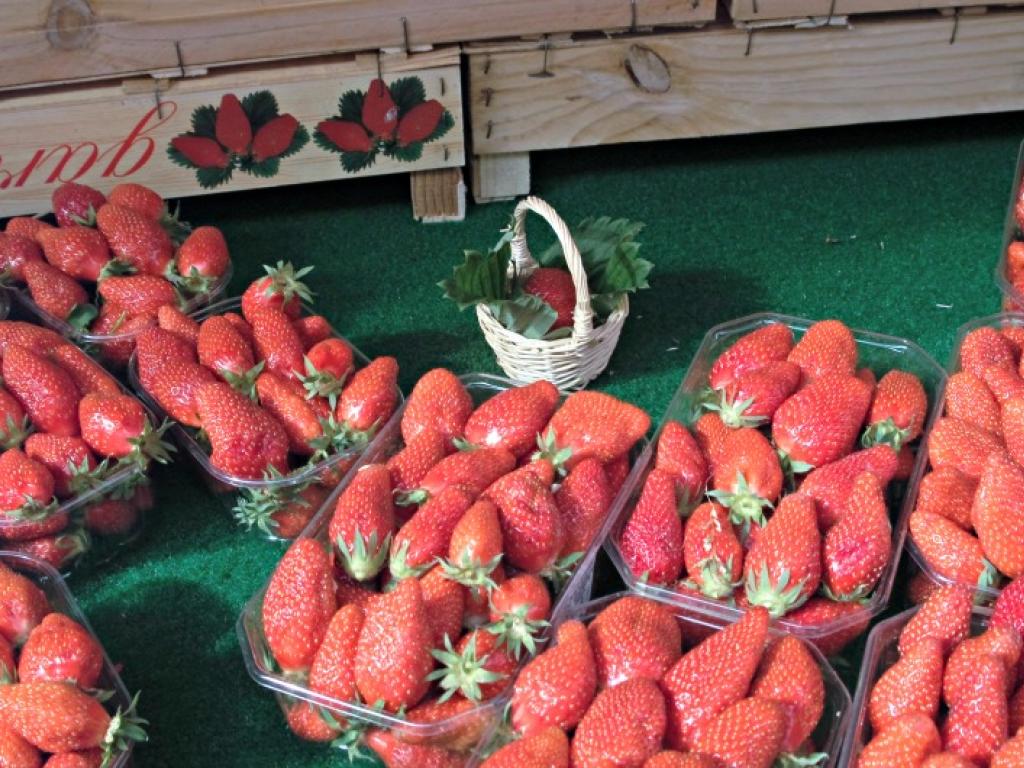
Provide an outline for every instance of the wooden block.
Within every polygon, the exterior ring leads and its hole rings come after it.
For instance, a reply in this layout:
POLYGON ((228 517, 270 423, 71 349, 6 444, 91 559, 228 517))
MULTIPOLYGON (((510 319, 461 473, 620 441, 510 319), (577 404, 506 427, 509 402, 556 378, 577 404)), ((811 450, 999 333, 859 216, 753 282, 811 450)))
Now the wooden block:
MULTIPOLYGON (((151 185, 167 198, 379 174, 461 167, 465 161, 459 58, 458 49, 451 48, 382 60, 384 80, 390 85, 403 78, 419 78, 426 98, 439 101, 451 120, 451 128, 439 138, 423 143, 418 141, 390 156, 377 150, 371 165, 350 172, 341 164, 342 154, 323 148, 313 139, 318 123, 337 114, 339 98, 348 91, 365 92, 377 74, 376 61, 363 67, 349 57, 219 71, 217 75, 166 82, 151 81, 148 92, 142 82, 72 87, 40 93, 30 92, 0 100, 0 216, 49 211, 51 191, 63 181, 79 181, 106 190, 124 179, 151 185), (171 142, 192 129, 193 112, 202 107, 207 125, 226 92, 241 98, 267 91, 275 100, 280 114, 291 114, 310 138, 297 152, 269 163, 257 161, 256 146, 272 156, 278 151, 256 130, 244 162, 237 161, 229 179, 210 188, 202 185, 223 176, 214 169, 199 170, 175 164, 169 156, 171 142), (413 147, 422 147, 418 157, 413 147)), ((204 149, 219 152, 212 139, 204 149)))
POLYGON ((529 194, 530 188, 530 162, 529 153, 517 153, 473 156, 471 164, 473 197, 476 202, 483 203, 510 199, 529 194))
POLYGON ((429 223, 461 221, 465 218, 466 191, 461 168, 445 168, 436 170, 418 171, 410 174, 410 180, 413 214, 414 219, 429 223))
POLYGON ((1021 0, 939 0, 833 0, 800 0, 730 0, 728 7, 731 18, 738 21, 756 21, 776 19, 795 19, 811 17, 855 15, 859 14, 963 8, 974 6, 1009 6, 1021 4, 1021 0))
POLYGON ((583 30, 621 30, 639 26, 700 24, 714 20, 716 0, 514 0, 263 0, 257 4, 249 0, 176 0, 172 3, 140 2, 136 0, 4 0, 0 7, 0 88, 147 74, 190 74, 197 69, 276 59, 379 49, 416 50, 429 45, 583 30))
POLYGON ((468 69, 472 143, 476 154, 486 156, 567 147, 741 133, 1024 109, 1021 75, 1024 70, 1024 11, 1002 11, 953 19, 937 15, 861 20, 849 27, 804 29, 783 27, 748 33, 728 26, 643 37, 583 41, 555 46, 548 53, 548 77, 534 77, 542 65, 543 53, 536 45, 489 46, 470 50, 468 69), (647 64, 646 85, 626 65, 640 56, 647 64), (665 82, 651 62, 664 61, 665 82))

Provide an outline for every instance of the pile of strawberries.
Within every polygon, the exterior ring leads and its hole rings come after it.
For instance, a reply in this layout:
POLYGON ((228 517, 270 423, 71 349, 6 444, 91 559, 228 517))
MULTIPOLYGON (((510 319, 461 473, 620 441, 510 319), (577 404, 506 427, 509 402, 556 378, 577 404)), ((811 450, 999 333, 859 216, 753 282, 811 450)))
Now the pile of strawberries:
MULTIPOLYGON (((1018 187, 1017 198, 1014 204, 1013 213, 1016 225, 1014 237, 1008 245, 1005 257, 1006 271, 1006 277, 1017 293, 1024 294, 1024 182, 1018 187)), ((1007 296, 1004 302, 1004 309, 1011 311, 1024 311, 1024 307, 1007 296)))
MULTIPOLYGON (((157 310, 157 327, 148 328, 137 336, 136 366, 139 384, 171 419, 199 431, 209 447, 209 465, 227 480, 279 479, 362 445, 393 415, 400 396, 397 384, 398 366, 393 357, 380 357, 356 371, 352 348, 335 334, 323 315, 302 315, 303 301, 312 300, 309 288, 300 281, 312 268, 297 270, 289 263, 280 263, 248 286, 241 299, 240 311, 215 312, 198 321, 167 305, 157 310)), ((332 466, 305 482, 264 492, 260 489, 244 494, 235 509, 239 522, 283 538, 293 538, 306 524, 348 466, 332 466)))
POLYGON ((135 741, 146 741, 145 721, 135 715, 135 700, 126 711, 108 712, 103 703, 115 692, 101 690, 99 686, 111 682, 104 678, 104 652, 95 637, 74 619, 53 609, 45 593, 30 578, 0 564, 0 758, 0 765, 16 768, 44 765, 48 767, 99 768, 110 765, 135 741))
POLYGON ((1024 380, 1021 376, 1021 351, 1024 344, 1024 327, 1008 325, 1000 329, 984 326, 965 335, 959 350, 960 370, 948 378, 943 415, 936 423, 928 439, 929 472, 922 479, 915 510, 910 517, 910 537, 924 566, 942 579, 985 589, 998 587, 1002 577, 1016 578, 1024 573, 1024 451, 1024 380))
MULTIPOLYGON (((1024 628, 1024 580, 1016 580, 1002 592, 983 630, 979 613, 972 622, 972 590, 957 586, 936 587, 903 627, 898 638, 898 659, 873 682, 874 674, 860 683, 871 687, 866 699, 865 727, 871 736, 854 764, 855 768, 975 768, 982 765, 992 768, 1016 768, 1024 763, 1024 685, 1024 666, 1021 653, 1024 628)), ((890 649, 881 648, 882 660, 890 649)))
POLYGON ((482 764, 484 768, 628 766, 632 768, 768 768, 774 765, 817 765, 827 756, 815 752, 810 740, 825 710, 825 682, 818 661, 804 643, 791 635, 768 638, 769 614, 762 608, 751 609, 737 622, 708 636, 706 626, 677 619, 668 607, 636 596, 625 596, 605 607, 588 625, 569 619, 557 629, 557 644, 527 663, 516 679, 511 702, 511 724, 516 740, 499 749, 482 764))
POLYGON ((928 412, 928 397, 920 380, 912 374, 892 369, 876 383, 872 370, 858 367, 858 347, 851 330, 837 320, 814 323, 795 346, 789 326, 773 322, 743 336, 716 359, 711 369, 701 415, 689 430, 677 421, 667 421, 659 437, 655 460, 638 500, 614 541, 631 578, 742 607, 763 606, 774 617, 817 628, 837 621, 849 628, 821 643, 822 651, 834 653, 865 628, 870 617, 861 602, 870 596, 892 558, 892 531, 885 493, 892 480, 908 478, 915 458, 909 445, 919 437, 928 412))
POLYGON ((144 472, 150 460, 168 461, 168 447, 161 439, 163 429, 155 428, 142 404, 87 355, 53 331, 22 322, 2 321, 0 325, 0 502, 0 538, 3 548, 31 553, 60 569, 87 551, 122 542, 138 531, 141 513, 152 507, 153 497, 144 472), (114 476, 123 478, 97 496, 94 490, 114 476), (76 497, 91 494, 86 503, 76 503, 76 497))
POLYGON ((193 230, 169 214, 164 200, 154 191, 140 184, 124 183, 114 186, 107 195, 85 185, 69 182, 56 188, 51 199, 57 227, 39 218, 17 217, 10 219, 0 237, 0 271, 11 285, 25 286, 36 306, 49 316, 96 335, 125 336, 127 340, 102 344, 101 351, 109 363, 126 366, 132 349, 130 338, 142 329, 156 324, 156 312, 162 306, 182 307, 189 298, 208 294, 226 273, 231 263, 225 238, 218 228, 206 225, 193 230))
MULTIPOLYGON (((304 681, 311 692, 341 702, 357 702, 392 713, 401 711, 410 723, 460 720, 440 741, 414 748, 399 732, 371 729, 364 739, 391 766, 408 765, 420 748, 447 765, 477 742, 489 718, 465 715, 505 690, 523 654, 533 654, 554 603, 546 578, 556 593, 599 532, 630 465, 630 451, 649 429, 649 418, 639 409, 606 394, 579 391, 559 405, 559 391, 545 381, 503 391, 476 407, 461 381, 446 369, 436 369, 421 377, 403 410, 400 425, 403 445, 384 463, 368 463, 355 473, 323 526, 328 542, 304 537, 291 546, 272 577, 262 603, 262 625, 268 651, 281 672, 304 681)), ((340 715, 299 702, 289 711, 289 724, 299 735, 318 740, 335 739, 346 727, 340 715)))

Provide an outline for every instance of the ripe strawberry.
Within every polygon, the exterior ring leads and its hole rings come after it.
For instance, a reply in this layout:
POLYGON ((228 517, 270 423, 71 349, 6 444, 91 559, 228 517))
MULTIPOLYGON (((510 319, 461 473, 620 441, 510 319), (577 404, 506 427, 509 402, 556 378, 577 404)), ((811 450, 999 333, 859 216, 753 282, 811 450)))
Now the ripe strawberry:
POLYGON ((1024 580, 1018 579, 1006 585, 1001 591, 995 602, 990 620, 990 626, 1008 627, 1014 629, 1024 639, 1024 580))
POLYGON ((748 552, 744 565, 745 595, 750 604, 764 606, 773 617, 778 617, 801 605, 816 592, 821 579, 822 561, 822 540, 817 525, 817 514, 812 498, 799 494, 792 494, 785 497, 748 552))
POLYGON ((725 425, 718 414, 712 413, 705 413, 693 425, 693 434, 708 464, 709 470, 713 471, 716 464, 720 459, 725 440, 733 430, 725 425))
POLYGON ((0 510, 4 511, 7 518, 36 520, 47 515, 52 511, 49 507, 54 493, 54 479, 44 464, 28 457, 22 450, 16 448, 0 453, 0 510))
POLYGON ((890 559, 892 548, 892 530, 885 501, 884 488, 875 475, 866 471, 856 479, 843 516, 825 535, 822 551, 824 585, 828 595, 840 600, 854 600, 863 598, 871 593, 890 559))
POLYGON ((898 457, 888 445, 878 445, 873 447, 852 453, 842 459, 812 470, 804 479, 800 486, 800 492, 813 498, 817 504, 819 527, 826 532, 843 516, 854 487, 854 481, 861 473, 868 472, 874 475, 884 488, 894 477, 897 471, 898 457))
POLYGON ((976 768, 976 764, 961 755, 954 752, 940 752, 932 755, 927 758, 920 764, 920 768, 976 768))
POLYGON ((538 436, 549 421, 557 406, 559 398, 558 390, 549 381, 541 380, 525 386, 510 388, 485 401, 474 410, 465 424, 464 432, 466 441, 477 446, 504 447, 520 459, 536 446, 538 436))
POLYGON ((707 494, 729 510, 731 519, 746 532, 752 523, 764 525, 764 508, 772 506, 779 498, 782 488, 783 475, 777 454, 765 436, 755 429, 749 427, 736 430, 725 439, 719 459, 715 463, 713 481, 714 491, 707 494))
POLYGON ((529 737, 551 726, 557 726, 565 730, 571 729, 580 722, 594 699, 597 684, 594 658, 587 636, 587 630, 580 622, 573 620, 560 625, 557 634, 557 643, 532 660, 523 668, 515 682, 511 705, 513 727, 525 737, 529 737))
POLYGON ((155 313, 163 305, 177 305, 179 298, 172 284, 164 278, 156 274, 132 274, 134 275, 106 277, 98 283, 98 293, 105 302, 112 304, 131 315, 137 315, 149 312, 155 313))
POLYGON ((40 247, 33 239, 19 235, 7 234, 0 234, 0 273, 6 273, 13 281, 25 282, 24 267, 28 262, 41 262, 43 258, 43 253, 40 247))
POLYGON ((959 371, 949 377, 945 392, 945 415, 958 418, 978 428, 998 435, 1002 433, 999 405, 983 380, 968 371, 959 371))
POLYGON ((1013 351, 1015 360, 1019 363, 1022 351, 1024 348, 1024 327, 1018 325, 1008 324, 999 329, 1000 334, 1009 342, 1013 351))
POLYGON ((683 425, 676 421, 669 420, 665 423, 658 438, 655 467, 675 475, 678 494, 685 503, 693 503, 701 497, 710 475, 708 463, 697 441, 683 425))
POLYGON ((49 613, 31 632, 21 651, 18 664, 18 680, 23 683, 36 681, 73 682, 82 688, 96 688, 103 665, 103 651, 93 636, 74 620, 60 613, 49 613))
POLYGON ((937 420, 928 440, 929 459, 932 467, 952 466, 970 477, 979 478, 983 472, 986 460, 991 453, 1002 448, 1001 442, 997 436, 960 419, 952 417, 944 417, 937 420))
POLYGON ((414 491, 421 483, 426 474, 447 455, 448 444, 443 436, 435 430, 428 430, 420 434, 397 453, 388 460, 387 465, 395 491, 404 494, 414 491))
POLYGON ((208 292, 217 280, 225 274, 230 264, 230 257, 226 241, 221 230, 212 226, 201 226, 192 231, 178 249, 175 266, 181 283, 190 293, 196 294, 208 292))
POLYGON ((936 638, 943 642, 943 651, 947 654, 969 635, 972 598, 971 591, 962 587, 944 586, 935 591, 901 631, 899 641, 899 650, 901 655, 907 654, 914 645, 927 638, 936 638))
POLYGON ((173 305, 163 305, 157 309, 158 325, 163 329, 175 333, 195 346, 198 342, 200 324, 173 305))
POLYGON ((760 368, 743 374, 721 390, 720 402, 709 402, 706 407, 719 413, 724 423, 731 428, 757 426, 770 420, 779 406, 797 389, 801 379, 801 371, 798 365, 792 362, 782 360, 770 362, 760 368))
POLYGON ((674 476, 660 469, 654 469, 648 475, 639 499, 620 535, 618 545, 623 559, 636 578, 655 584, 670 584, 678 578, 683 568, 684 529, 677 508, 674 476))
POLYGON ((643 764, 642 768, 716 768, 718 764, 715 758, 709 756, 692 753, 682 753, 671 750, 663 750, 650 758, 643 764))
POLYGON ((547 626, 551 608, 551 599, 544 581, 529 572, 510 577, 491 591, 489 619, 492 623, 488 628, 515 658, 519 658, 524 647, 530 655, 536 654, 535 636, 547 626))
POLYGON ((978 764, 985 765, 1008 736, 1008 707, 1006 695, 1006 670, 1001 660, 993 656, 980 656, 972 661, 971 673, 964 682, 965 688, 957 694, 942 729, 943 743, 948 750, 956 752, 978 764))
POLYGON ((718 357, 712 367, 709 377, 709 384, 714 389, 722 389, 740 376, 774 361, 785 360, 793 346, 792 332, 788 327, 780 323, 772 323, 745 335, 718 357))
POLYGON ((562 463, 568 469, 586 458, 594 457, 603 462, 608 462, 628 453, 633 446, 645 435, 650 425, 650 420, 646 413, 637 407, 606 394, 592 391, 580 391, 570 395, 552 417, 544 431, 545 437, 550 436, 553 447, 548 457, 554 461, 561 450, 570 449, 569 458, 562 463))
POLYGON ((819 629, 825 626, 835 627, 829 633, 815 638, 812 643, 825 655, 831 657, 838 654, 853 640, 865 632, 871 619, 871 614, 858 602, 836 602, 824 597, 814 596, 798 609, 786 615, 786 619, 789 623, 819 629))
POLYGON ((630 595, 615 601, 601 611, 591 622, 588 628, 588 637, 594 656, 599 688, 610 688, 630 679, 645 678, 657 681, 679 660, 681 644, 680 625, 667 606, 636 596, 630 595))
POLYGON ((135 529, 139 519, 139 511, 131 502, 121 499, 105 499, 89 506, 86 510, 83 522, 88 530, 93 533, 104 536, 115 536, 126 535, 135 529))
POLYGON ((478 710, 475 703, 462 697, 453 697, 443 701, 439 699, 428 699, 409 711, 406 716, 407 722, 427 724, 442 723, 448 726, 442 735, 418 734, 401 733, 402 738, 409 744, 429 744, 463 753, 471 751, 479 742, 490 724, 490 718, 478 710), (452 720, 456 721, 453 728, 451 725, 452 720))
POLYGON ((937 468, 922 477, 919 488, 916 509, 945 517, 966 530, 971 529, 971 509, 974 497, 978 487, 978 480, 969 476, 948 465, 937 468))
POLYGON ((666 726, 665 700, 656 682, 645 678, 636 678, 599 692, 577 727, 572 742, 572 766, 580 768, 591 768, 610 765, 639 766, 660 750, 666 726))
POLYGON ((868 715, 871 726, 875 732, 881 732, 904 715, 911 713, 921 713, 935 720, 938 713, 942 689, 944 660, 942 642, 935 638, 925 638, 910 647, 895 663, 884 672, 871 689, 868 704, 868 715))
POLYGON ((565 523, 548 483, 538 477, 532 465, 526 465, 498 479, 486 489, 485 496, 498 506, 506 563, 530 573, 540 573, 554 564, 563 548, 565 537, 565 523))
POLYGON ((389 569, 395 580, 418 576, 427 570, 437 558, 445 556, 448 552, 454 529, 468 509, 473 505, 474 497, 465 490, 457 486, 448 488, 427 500, 398 531, 391 542, 389 569))
POLYGON ((150 327, 141 332, 136 339, 135 349, 136 366, 140 381, 145 387, 150 388, 153 379, 168 360, 173 360, 197 363, 196 346, 177 334, 159 327, 150 327))
POLYGON ((332 337, 319 341, 307 348, 306 343, 296 329, 303 346, 306 350, 306 356, 304 360, 304 374, 300 378, 308 398, 319 397, 328 399, 333 410, 336 406, 337 399, 353 369, 353 353, 348 344, 340 338, 332 337))
POLYGON ((290 546, 278 564, 270 580, 263 599, 262 614, 263 629, 270 652, 283 671, 303 671, 309 668, 323 640, 335 611, 335 596, 329 557, 321 545, 313 539, 299 539, 290 546))
POLYGON ((39 218, 24 216, 10 218, 5 225, 4 233, 10 235, 15 235, 27 237, 35 240, 38 233, 44 230, 49 230, 54 228, 54 226, 39 218))
POLYGON ((868 425, 863 439, 866 444, 888 443, 897 451, 920 436, 928 409, 928 398, 920 379, 910 373, 894 369, 885 374, 878 384, 868 417, 868 425))
POLYGON ((1016 369, 1012 346, 1007 339, 995 329, 990 327, 981 327, 967 334, 963 340, 958 352, 960 368, 969 372, 980 378, 984 379, 984 371, 991 366, 1001 367, 1012 370, 1016 369))
POLYGON ((551 768, 569 768, 569 755, 570 745, 565 733, 561 728, 552 727, 538 731, 532 735, 512 742, 499 749, 482 763, 481 768, 551 768))
POLYGON ((299 387, 292 388, 288 379, 271 372, 260 373, 256 381, 256 390, 260 405, 280 422, 288 436, 290 450, 299 455, 309 456, 314 453, 316 444, 324 434, 324 429, 313 407, 303 396, 299 387))
MULTIPOLYGON (((750 609, 736 622, 713 634, 683 656, 662 676, 661 685, 668 704, 668 724, 665 741, 670 748, 684 751, 694 749, 700 733, 721 713, 745 696, 761 659, 765 645, 769 616, 766 610, 756 607, 750 609)), ((785 725, 781 723, 779 730, 780 743, 785 725)))
POLYGON ((351 577, 358 581, 366 581, 377 575, 382 568, 387 557, 395 524, 395 513, 388 471, 382 464, 370 464, 358 471, 338 498, 329 526, 329 538, 340 554, 340 563, 351 577))
POLYGON ((1022 643, 1021 636, 1010 626, 989 626, 982 634, 966 639, 954 648, 947 662, 943 679, 943 695, 949 707, 960 704, 965 693, 970 691, 977 661, 983 657, 991 656, 1000 660, 1006 672, 1006 695, 1012 694, 1016 683, 1017 665, 1021 655, 1022 643))
POLYGON ((919 768, 926 757, 942 750, 942 741, 934 721, 929 717, 919 713, 911 713, 903 716, 892 723, 887 729, 876 735, 861 751, 856 764, 857 768, 919 768))
POLYGON ((248 341, 236 330, 234 325, 223 316, 214 315, 205 319, 199 327, 196 349, 199 361, 240 392, 251 396, 255 383, 255 378, 263 369, 263 363, 257 368, 252 349, 248 341))
POLYGON ((310 689, 325 696, 342 701, 352 701, 355 697, 355 660, 358 641, 364 622, 364 610, 357 605, 349 604, 340 608, 335 612, 328 625, 322 642, 314 655, 310 668, 308 682, 310 689))
POLYGON ((147 390, 169 417, 185 425, 198 428, 204 426, 199 409, 198 392, 203 387, 217 383, 216 378, 207 368, 197 363, 180 360, 168 360, 153 373, 152 378, 148 378, 144 384, 147 390))
POLYGON ((96 219, 97 227, 106 239, 115 257, 129 265, 139 272, 151 276, 160 276, 165 274, 173 255, 173 245, 170 237, 160 223, 135 210, 115 204, 109 203, 98 208, 96 219))
POLYGON ((27 437, 31 429, 31 425, 21 405, 13 395, 0 385, 0 450, 18 447, 27 437))
POLYGON ((837 460, 850 453, 856 441, 871 401, 871 391, 856 377, 837 374, 826 374, 815 379, 783 403, 776 412, 772 426, 772 436, 777 447, 795 464, 794 471, 802 464, 819 467, 837 460))
POLYGON ((986 385, 999 404, 1005 404, 1009 399, 1024 397, 1024 381, 1015 369, 1010 369, 999 366, 990 366, 984 370, 982 377, 986 385))
POLYGON ((89 476, 95 471, 97 464, 94 454, 85 441, 77 437, 64 437, 48 433, 34 433, 26 439, 23 450, 26 456, 44 466, 48 471, 53 480, 53 494, 62 499, 73 495, 85 488, 80 484, 89 482, 89 476))
POLYGON ((1001 745, 997 751, 993 754, 990 764, 990 768, 1017 768, 1024 764, 1024 734, 1019 733, 1001 745))
POLYGON ((0 635, 16 647, 23 645, 33 629, 41 623, 43 619, 51 610, 47 597, 38 586, 26 577, 3 566, 0 570, 0 635))
POLYGON ((683 551, 687 574, 689 578, 703 594, 716 599, 723 599, 732 595, 735 586, 740 582, 743 571, 744 549, 730 521, 728 511, 712 501, 696 507, 685 525, 683 551))
POLYGON ((265 362, 266 370, 287 378, 299 378, 305 370, 303 356, 304 351, 301 340, 293 327, 289 318, 283 311, 272 307, 268 307, 254 312, 249 320, 253 329, 254 347, 259 358, 265 362))
POLYGON ((1024 458, 1024 397, 1017 396, 1005 401, 1002 406, 1000 421, 1000 430, 995 434, 1003 434, 1007 451, 1018 465, 1024 458))
POLYGON ((451 642, 446 643, 443 650, 434 650, 433 654, 440 666, 428 678, 437 681, 444 692, 441 697, 442 701, 458 692, 465 699, 476 702, 493 699, 505 690, 519 666, 518 661, 500 641, 496 635, 484 629, 478 629, 465 634, 455 647, 451 648, 451 642))
MULTIPOLYGON (((14 731, 4 725, 0 725, 0 763, 11 768, 39 768, 43 765, 43 758, 38 750, 14 731)), ((45 766, 52 768, 75 768, 76 764, 63 759, 63 755, 55 755, 50 759, 46 761, 45 766)), ((94 768, 100 768, 102 762, 98 759, 92 763, 94 768)), ((88 763, 78 763, 79 768, 90 768, 88 763)), ((65 753, 74 755, 79 753, 65 753)))
POLYGON ((160 221, 167 213, 165 202, 160 195, 153 190, 141 184, 125 182, 116 185, 109 191, 108 202, 135 211, 154 221, 160 221))
MULTIPOLYGON (((100 348, 100 357, 108 366, 122 370, 128 367, 133 350, 135 338, 144 330, 156 326, 155 312, 147 312, 129 318, 115 328, 111 339, 97 342, 100 348)), ((103 335, 98 326, 94 324, 92 332, 98 335, 103 335)))
POLYGON ((98 454, 105 457, 128 458, 145 463, 149 458, 165 464, 169 459, 168 451, 175 450, 162 440, 163 429, 154 429, 144 408, 136 398, 123 394, 112 395, 98 394, 88 394, 79 401, 78 416, 83 440, 98 454))
POLYGON ((99 280, 111 256, 106 240, 101 233, 88 227, 71 225, 51 232, 43 239, 43 251, 47 262, 74 279, 94 282, 99 280))
POLYGON ((375 430, 388 421, 395 411, 398 399, 397 379, 398 371, 398 362, 392 357, 379 357, 353 375, 343 391, 335 413, 337 420, 353 430, 364 432, 375 430))
POLYGON ((925 561, 936 574, 963 585, 989 586, 995 583, 998 577, 996 570, 985 558, 981 542, 972 534, 964 530, 948 519, 930 512, 916 510, 910 515, 909 526, 911 539, 925 561))
POLYGON ((465 764, 465 756, 443 747, 426 744, 412 744, 397 738, 393 731, 379 728, 371 728, 365 735, 365 742, 376 754, 385 768, 459 768, 465 764))
POLYGON ((296 700, 286 713, 286 722, 293 734, 306 741, 317 742, 329 742, 338 737, 340 730, 339 716, 327 710, 305 701, 296 700))
POLYGON ((308 351, 318 343, 332 337, 334 332, 326 318, 320 315, 308 315, 293 320, 292 324, 302 340, 304 348, 308 351))
POLYGON ((359 638, 355 666, 357 688, 364 701, 375 702, 382 701, 385 710, 392 712, 413 706, 421 700, 429 688, 427 677, 434 665, 431 649, 433 639, 430 623, 419 582, 415 579, 402 579, 392 592, 381 595, 367 606, 365 623, 359 638))
MULTIPOLYGON (((500 562, 504 552, 502 536, 497 507, 488 499, 478 499, 464 514, 454 528, 449 545, 447 562, 443 563, 448 577, 467 587, 485 587, 491 584, 490 575, 500 562)), ((431 431, 420 436, 429 438, 437 433, 431 431)))
POLYGON ((418 489, 408 496, 407 501, 418 503, 452 486, 462 486, 475 496, 484 492, 491 484, 511 471, 515 466, 515 457, 503 448, 480 448, 474 450, 457 452, 445 458, 430 469, 423 477, 418 489))
POLYGON ((573 326, 573 312, 576 305, 576 291, 571 274, 562 268, 541 267, 535 269, 521 286, 524 293, 538 297, 556 313, 556 319, 549 329, 553 331, 562 328, 567 328, 573 326))
POLYGON ((13 345, 29 348, 48 355, 56 347, 69 344, 64 338, 52 330, 28 323, 8 320, 9 321, 0 321, 0 355, 6 353, 7 348, 13 345))
POLYGON ((825 375, 838 374, 852 376, 856 373, 857 355, 857 345, 851 330, 839 320, 825 320, 813 324, 788 355, 787 360, 798 364, 803 374, 803 382, 810 382, 825 375))
POLYGON ((93 318, 94 310, 90 308, 88 295, 83 287, 72 278, 46 262, 31 261, 24 264, 22 272, 32 299, 41 310, 76 327, 86 324, 93 318))
POLYGON ((93 359, 76 347, 68 344, 56 347, 48 352, 48 357, 66 372, 73 380, 80 393, 84 395, 91 393, 116 394, 122 391, 118 381, 93 359))
POLYGON ((87 185, 70 182, 64 182, 54 190, 51 196, 51 205, 59 227, 66 228, 75 226, 95 218, 95 213, 107 202, 107 198, 99 191, 87 185))
POLYGON ((314 269, 310 265, 296 271, 291 263, 279 261, 276 266, 264 265, 267 275, 251 283, 244 293, 242 299, 242 313, 247 321, 252 322, 253 315, 258 308, 269 306, 282 310, 293 320, 299 317, 303 301, 312 301, 312 294, 306 285, 300 280, 314 269))
POLYGON ((416 384, 405 406, 401 422, 402 437, 408 443, 424 430, 437 430, 448 440, 462 436, 466 423, 473 411, 473 401, 458 377, 446 368, 436 368, 423 375, 416 384))
POLYGON ((558 558, 585 552, 597 536, 608 514, 614 497, 603 466, 596 459, 588 459, 577 464, 564 479, 554 498, 562 520, 565 534, 558 558))
POLYGON ((787 725, 780 751, 795 754, 816 728, 824 710, 825 698, 825 688, 822 673, 815 658, 802 641, 790 635, 786 635, 774 640, 764 654, 750 690, 751 696, 772 700, 781 706, 786 717, 787 725))
POLYGON ((610 462, 603 463, 603 467, 606 475, 613 498, 617 496, 629 475, 632 468, 629 455, 624 455, 610 462))
POLYGON ((423 600, 431 630, 432 648, 441 648, 461 636, 465 609, 466 591, 464 586, 446 577, 443 568, 438 564, 428 570, 419 578, 423 600))
POLYGON ((986 557, 997 569, 1011 578, 1024 574, 1024 555, 1015 542, 1024 534, 1024 470, 1002 452, 992 452, 987 461, 971 509, 971 520, 986 557))
POLYGON ((200 422, 212 445, 211 464, 227 474, 240 478, 261 479, 272 469, 286 474, 289 442, 285 429, 278 420, 223 382, 200 384, 194 395, 200 422))

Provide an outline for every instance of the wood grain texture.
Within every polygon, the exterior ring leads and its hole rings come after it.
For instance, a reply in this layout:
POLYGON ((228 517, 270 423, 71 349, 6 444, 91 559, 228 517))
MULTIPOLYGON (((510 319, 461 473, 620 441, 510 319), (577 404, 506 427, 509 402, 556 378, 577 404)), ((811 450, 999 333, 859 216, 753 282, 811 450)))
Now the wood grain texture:
MULTIPOLYGON (((0 87, 176 71, 182 62, 187 67, 209 67, 272 59, 394 47, 417 46, 582 30, 628 29, 634 20, 629 0, 265 0, 257 4, 247 0, 178 0, 160 3, 147 0, 3 0, 0 13, 0 87)), ((646 26, 704 23, 715 19, 715 0, 635 0, 636 24, 646 26)))
POLYGON ((417 171, 410 174, 410 188, 413 217, 425 223, 435 223, 461 221, 465 219, 466 199, 466 189, 461 168, 444 168, 435 170, 417 171))
POLYGON ((371 167, 353 174, 342 169, 338 154, 323 150, 311 140, 296 154, 281 160, 279 174, 265 179, 236 170, 228 183, 208 190, 199 186, 195 171, 173 164, 166 153, 171 138, 189 130, 192 111, 200 105, 217 105, 223 93, 247 94, 264 88, 273 92, 282 113, 292 113, 311 135, 318 122, 336 114, 340 95, 350 89, 365 90, 376 75, 376 61, 371 68, 357 61, 313 60, 281 67, 251 67, 203 77, 159 83, 134 81, 123 84, 67 88, 0 99, 0 216, 49 211, 51 191, 63 180, 77 180, 106 190, 124 178, 150 185, 169 198, 361 176, 463 166, 465 160, 458 50, 452 48, 409 57, 387 57, 381 61, 386 82, 411 74, 421 77, 428 99, 438 99, 454 118, 455 126, 441 138, 423 145, 422 158, 412 163, 379 156, 371 167), (154 87, 161 86, 158 109, 154 87))
POLYGON ((481 203, 512 199, 530 193, 530 158, 528 153, 512 153, 474 156, 471 162, 472 184, 472 191, 475 201, 481 203))
POLYGON ((826 16, 831 13, 835 16, 951 8, 961 8, 998 5, 1019 5, 1021 0, 1000 0, 996 2, 989 0, 833 0, 816 0, 730 0, 728 5, 729 15, 737 21, 757 21, 779 19, 793 19, 826 16))
POLYGON ((474 153, 482 155, 633 141, 644 141, 1024 109, 1024 11, 960 17, 955 44, 949 44, 954 20, 937 16, 861 21, 847 28, 758 30, 751 39, 743 30, 722 27, 661 35, 559 44, 549 52, 548 67, 553 77, 530 77, 541 65, 541 51, 520 46, 473 48, 468 59, 469 102, 474 153), (636 85, 623 65, 633 45, 645 45, 666 62, 672 80, 667 93, 647 93, 636 85))

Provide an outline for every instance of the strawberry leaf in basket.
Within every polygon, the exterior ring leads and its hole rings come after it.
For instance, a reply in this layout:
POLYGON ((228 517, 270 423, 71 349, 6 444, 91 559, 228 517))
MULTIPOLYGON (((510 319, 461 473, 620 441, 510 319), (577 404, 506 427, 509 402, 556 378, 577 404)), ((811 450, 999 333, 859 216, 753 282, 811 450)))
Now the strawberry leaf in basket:
POLYGON ((540 339, 545 337, 557 319, 557 314, 553 308, 537 296, 526 294, 520 294, 514 298, 488 302, 488 306, 495 317, 503 326, 529 339, 540 339))
POLYGON ((500 247, 486 253, 474 250, 464 251, 465 258, 463 263, 454 268, 451 277, 442 281, 438 285, 443 289, 445 297, 455 301, 462 310, 481 302, 498 302, 511 298, 506 278, 510 255, 509 246, 505 243, 500 247))
MULTIPOLYGON (((570 230, 580 251, 591 292, 594 296, 631 292, 648 287, 648 277, 654 264, 638 256, 640 245, 635 239, 645 225, 625 219, 614 219, 606 216, 597 218, 586 218, 570 230)), ((535 257, 542 266, 565 266, 564 255, 560 246, 557 242, 535 257)))

